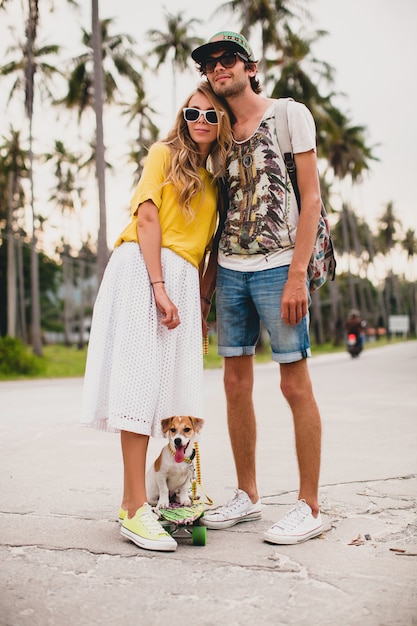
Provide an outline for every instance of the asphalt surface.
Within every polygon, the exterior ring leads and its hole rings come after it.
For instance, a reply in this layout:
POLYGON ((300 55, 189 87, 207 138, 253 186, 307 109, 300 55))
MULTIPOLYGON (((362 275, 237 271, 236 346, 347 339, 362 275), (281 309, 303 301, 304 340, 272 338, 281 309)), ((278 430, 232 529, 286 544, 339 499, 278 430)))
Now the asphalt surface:
MULTIPOLYGON (((310 368, 323 422, 323 455, 319 494, 326 530, 320 537, 296 546, 275 546, 263 542, 261 533, 288 510, 296 499, 298 480, 291 415, 280 393, 277 364, 256 365, 255 402, 258 418, 258 482, 263 506, 263 519, 221 531, 208 530, 207 545, 201 548, 182 541, 174 553, 158 553, 141 550, 120 535, 116 519, 121 495, 122 471, 119 436, 85 429, 78 424, 83 380, 77 379, 0 383, 0 625, 5 626, 162 626, 231 624, 235 625, 416 626, 417 620, 417 342, 406 342, 376 349, 367 348, 358 359, 352 359, 345 353, 310 359, 310 368)), ((226 423, 221 369, 205 371, 206 420, 200 445, 203 489, 219 505, 232 496, 236 483, 226 423)), ((163 440, 151 440, 149 462, 164 444, 163 440)))

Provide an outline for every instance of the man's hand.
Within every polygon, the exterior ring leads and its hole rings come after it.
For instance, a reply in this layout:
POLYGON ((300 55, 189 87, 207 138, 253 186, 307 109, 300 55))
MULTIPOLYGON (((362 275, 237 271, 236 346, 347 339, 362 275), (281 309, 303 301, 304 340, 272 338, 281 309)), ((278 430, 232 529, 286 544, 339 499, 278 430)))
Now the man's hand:
POLYGON ((289 275, 283 291, 281 306, 281 316, 285 323, 291 325, 297 325, 307 313, 308 309, 308 295, 305 276, 293 276, 289 275))

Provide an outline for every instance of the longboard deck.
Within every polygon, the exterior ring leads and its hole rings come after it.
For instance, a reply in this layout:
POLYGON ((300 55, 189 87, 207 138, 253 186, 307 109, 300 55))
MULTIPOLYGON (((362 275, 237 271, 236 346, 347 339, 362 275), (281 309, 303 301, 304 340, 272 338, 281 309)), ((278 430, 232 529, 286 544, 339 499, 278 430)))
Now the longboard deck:
POLYGON ((168 508, 159 509, 161 520, 169 522, 175 525, 190 525, 203 516, 206 508, 204 504, 194 504, 184 507, 175 505, 168 508))

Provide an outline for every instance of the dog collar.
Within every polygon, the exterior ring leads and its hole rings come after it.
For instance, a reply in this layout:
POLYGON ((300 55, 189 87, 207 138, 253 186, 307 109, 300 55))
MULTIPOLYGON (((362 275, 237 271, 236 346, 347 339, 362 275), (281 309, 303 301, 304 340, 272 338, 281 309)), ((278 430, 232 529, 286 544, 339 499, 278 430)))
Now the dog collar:
MULTIPOLYGON (((190 456, 191 457, 184 457, 183 463, 184 462, 188 463, 192 463, 192 462, 195 457, 196 451, 194 447, 193 450, 190 456)), ((168 448, 172 456, 175 456, 175 451, 173 450, 172 449, 170 444, 168 444, 168 448)))

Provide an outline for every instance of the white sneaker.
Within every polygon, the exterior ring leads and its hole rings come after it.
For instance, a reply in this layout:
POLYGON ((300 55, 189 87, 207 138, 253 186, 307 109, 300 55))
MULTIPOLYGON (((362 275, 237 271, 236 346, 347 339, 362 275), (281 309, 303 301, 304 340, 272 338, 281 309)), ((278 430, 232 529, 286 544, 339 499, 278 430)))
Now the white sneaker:
POLYGON ((312 514, 312 510, 305 500, 298 500, 296 506, 287 513, 283 518, 264 533, 264 540, 271 543, 288 545, 300 543, 317 536, 321 534, 323 530, 322 518, 319 512, 316 518, 312 514))
POLYGON ((236 488, 234 498, 227 503, 211 511, 206 511, 204 515, 201 519, 200 523, 210 529, 225 529, 241 522, 253 521, 261 518, 262 510, 261 504, 259 499, 254 505, 245 491, 236 488))

